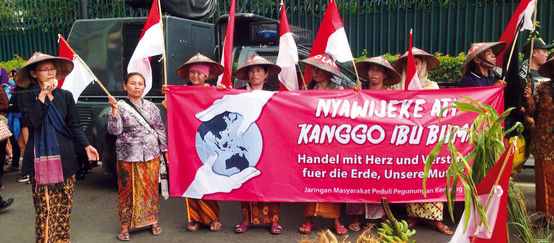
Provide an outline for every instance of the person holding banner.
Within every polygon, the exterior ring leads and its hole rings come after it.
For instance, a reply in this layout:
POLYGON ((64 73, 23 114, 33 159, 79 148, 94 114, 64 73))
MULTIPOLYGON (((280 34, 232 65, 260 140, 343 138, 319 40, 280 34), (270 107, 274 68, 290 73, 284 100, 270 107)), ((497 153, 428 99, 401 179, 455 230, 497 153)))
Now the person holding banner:
POLYGON ((530 149, 535 158, 536 204, 537 211, 544 213, 550 222, 554 222, 554 179, 554 146, 554 102, 553 104, 554 90, 554 56, 539 68, 539 75, 550 78, 550 81, 540 83, 534 93, 532 90, 530 81, 528 82, 524 92, 524 95, 527 114, 535 119, 535 126, 532 130, 532 138, 530 149))
MULTIPOLYGON (((413 227, 417 224, 418 220, 425 220, 435 229, 444 234, 451 235, 453 234, 453 230, 443 223, 443 210, 444 206, 442 202, 432 202, 430 203, 407 203, 406 206, 408 218, 407 222, 409 227, 413 227)), ((422 89, 440 89, 437 83, 428 79, 428 72, 439 66, 439 59, 427 52, 414 47, 412 50, 415 62, 417 74, 422 87, 422 89)), ((397 73, 402 73, 402 78, 400 84, 401 90, 404 90, 403 84, 405 83, 406 75, 406 62, 408 51, 391 65, 399 72, 397 73)))
MULTIPOLYGON (((432 70, 439 66, 439 59, 427 52, 413 46, 412 51, 414 57, 415 63, 418 76, 422 89, 440 89, 437 83, 428 79, 428 71, 432 70)), ((401 81, 397 86, 396 90, 404 90, 406 75, 406 67, 408 52, 405 52, 401 57, 392 64, 393 68, 401 75, 401 81)))
MULTIPOLYGON (((200 86, 209 86, 209 84, 205 82, 208 79, 212 79, 218 77, 223 71, 223 67, 222 65, 199 53, 198 53, 176 69, 177 77, 179 77, 190 82, 185 85, 200 86)), ((222 227, 220 219, 220 208, 219 201, 211 200, 206 200, 189 198, 185 198, 187 211, 188 221, 187 230, 194 232, 200 228, 200 224, 209 224, 210 231, 219 231, 222 227)), ((169 90, 167 85, 163 85, 162 90, 164 94, 169 90)))
MULTIPOLYGON (((321 54, 301 60, 300 62, 310 66, 312 71, 312 81, 308 86, 309 89, 325 90, 334 89, 344 89, 340 84, 340 78, 342 76, 333 58, 327 53, 321 54)), ((305 203, 304 211, 305 221, 303 225, 299 228, 299 232, 305 234, 310 234, 314 227, 313 220, 313 216, 319 216, 325 218, 329 218, 333 219, 334 228, 337 235, 345 235, 349 232, 340 221, 340 217, 341 203, 305 203)))
POLYGON ((118 203, 119 222, 121 230, 117 237, 121 242, 130 240, 129 229, 150 226, 153 236, 162 234, 162 229, 158 223, 158 219, 160 204, 158 196, 158 186, 160 162, 160 156, 167 158, 167 138, 160 112, 154 103, 142 98, 145 88, 145 79, 140 73, 130 73, 125 78, 123 88, 128 93, 128 98, 118 101, 112 96, 108 97, 111 108, 107 129, 109 133, 116 136, 117 172, 119 190, 118 203))
POLYGON ((459 87, 468 87, 495 86, 506 86, 506 82, 490 72, 494 73, 496 72, 492 71, 495 67, 496 57, 504 48, 506 44, 503 42, 483 42, 481 43, 473 43, 469 50, 464 64, 461 71, 463 75, 460 81, 459 87))
MULTIPOLYGON (((243 218, 242 222, 235 227, 235 233, 242 233, 246 232, 251 224, 270 224, 270 232, 273 234, 278 234, 282 233, 282 228, 279 224, 280 214, 280 203, 276 202, 241 202, 241 207, 243 218)), ((254 55, 248 60, 235 73, 235 77, 242 80, 248 80, 247 89, 252 90, 262 90, 265 83, 269 77, 278 75, 281 70, 281 68, 268 60, 258 55, 254 55)))
MULTIPOLYGON (((368 81, 368 83, 363 82, 362 86, 364 89, 387 90, 393 89, 388 87, 396 85, 400 82, 400 75, 395 70, 392 65, 388 62, 384 56, 377 56, 355 63, 356 67, 359 71, 360 77, 368 81)), ((352 216, 352 220, 348 226, 349 230, 355 231, 359 231, 361 227, 361 220, 360 216, 364 215, 366 219, 375 220, 383 220, 385 216, 385 213, 380 203, 367 203, 363 204, 355 203, 346 203, 346 213, 352 216)))
POLYGON ((78 168, 78 163, 75 155, 77 150, 85 150, 89 160, 99 160, 99 155, 95 148, 90 145, 81 127, 73 97, 69 91, 56 88, 57 79, 61 79, 68 75, 73 68, 73 62, 65 58, 55 57, 41 53, 35 53, 16 74, 15 79, 16 84, 24 88, 28 88, 26 92, 18 94, 20 109, 23 115, 22 119, 27 121, 29 137, 24 154, 22 169, 22 173, 31 175, 32 193, 36 215, 35 226, 37 242, 70 242, 70 220, 73 194, 75 183, 75 174, 78 168))
POLYGON ((368 81, 362 83, 362 88, 365 89, 390 90, 394 88, 388 88, 398 86, 400 80, 400 76, 393 67, 386 59, 384 56, 376 56, 362 61, 356 62, 356 66, 359 71, 360 77, 368 81))

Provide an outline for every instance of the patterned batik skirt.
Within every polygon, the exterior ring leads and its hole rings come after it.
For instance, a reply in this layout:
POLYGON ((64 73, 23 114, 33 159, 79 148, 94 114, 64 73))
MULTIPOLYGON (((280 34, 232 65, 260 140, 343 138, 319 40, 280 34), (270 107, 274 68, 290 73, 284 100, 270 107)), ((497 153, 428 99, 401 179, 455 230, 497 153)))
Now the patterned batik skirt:
POLYGON ((535 159, 535 170, 536 192, 536 207, 537 211, 545 213, 551 221, 554 219, 553 214, 554 216, 554 161, 550 160, 541 160, 535 159))
POLYGON ((384 211, 381 204, 377 203, 347 203, 346 206, 346 213, 349 215, 363 215, 367 219, 379 219, 383 217, 384 215, 384 211))
POLYGON ((250 224, 263 224, 274 223, 279 221, 280 213, 280 203, 274 202, 241 202, 241 206, 243 217, 250 218, 250 224))
POLYGON ((211 200, 204 200, 198 199, 186 198, 187 209, 188 221, 191 222, 196 222, 205 224, 209 224, 220 217, 220 212, 219 201, 211 200))
POLYGON ((304 214, 305 217, 318 216, 325 218, 339 218, 340 216, 340 203, 305 203, 304 214))
POLYGON ((75 183, 75 175, 64 180, 64 182, 59 186, 36 186, 34 178, 31 180, 32 184, 32 193, 34 205, 36 213, 35 220, 36 242, 47 243, 61 243, 70 242, 70 220, 72 204, 72 200, 75 183))
POLYGON ((118 208, 120 227, 128 227, 131 229, 150 225, 158 223, 158 219, 160 204, 158 194, 159 164, 160 165, 159 157, 152 160, 144 162, 132 162, 118 161, 117 167, 119 191, 118 202, 118 208))
POLYGON ((429 203, 407 203, 406 206, 407 210, 407 214, 409 217, 413 217, 430 220, 437 221, 443 221, 443 208, 444 206, 442 202, 431 202, 429 203))

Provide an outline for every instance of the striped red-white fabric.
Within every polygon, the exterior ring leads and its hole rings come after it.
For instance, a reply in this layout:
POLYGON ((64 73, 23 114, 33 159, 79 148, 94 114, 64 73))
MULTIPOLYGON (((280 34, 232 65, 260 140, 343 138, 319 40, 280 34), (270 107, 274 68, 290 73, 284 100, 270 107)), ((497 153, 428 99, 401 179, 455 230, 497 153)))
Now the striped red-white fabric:
POLYGON ((80 95, 88 85, 92 83, 95 79, 94 75, 87 70, 86 64, 81 62, 77 57, 77 55, 67 42, 63 36, 59 34, 59 54, 58 56, 67 58, 73 61, 74 67, 71 73, 68 74, 63 80, 59 80, 58 85, 59 88, 70 91, 72 94, 76 104, 80 95))
POLYGON ((218 83, 230 88, 233 86, 232 77, 232 73, 233 61, 232 62, 233 54, 233 46, 235 18, 235 0, 232 0, 231 3, 229 13, 226 33, 224 43, 224 47, 222 56, 221 63, 224 67, 224 71, 222 75, 218 80, 218 83))
POLYGON ((504 53, 510 48, 513 41, 515 37, 516 32, 518 31, 517 28, 520 22, 525 21, 519 31, 528 30, 534 30, 534 25, 532 19, 533 14, 537 1, 535 0, 522 0, 516 9, 509 22, 506 28, 498 41, 502 41, 506 43, 504 50, 496 56, 496 65, 502 67, 504 58, 504 53))
POLYGON ((152 87, 152 72, 150 64, 150 57, 163 54, 164 52, 164 41, 161 18, 159 11, 159 0, 155 0, 152 4, 150 11, 144 26, 142 32, 139 42, 136 47, 127 67, 127 73, 137 72, 140 73, 144 76, 146 86, 143 95, 146 95, 152 87))
POLYGON ((281 71, 278 76, 280 83, 280 91, 293 90, 299 90, 298 80, 296 72, 296 66, 298 62, 298 54, 297 47, 291 32, 290 29, 286 13, 285 7, 282 1, 281 2, 280 31, 279 52, 277 57, 276 64, 281 67, 281 71))
POLYGON ((418 74, 417 73, 417 68, 416 68, 414 56, 412 50, 413 45, 413 40, 412 31, 410 31, 409 38, 409 48, 406 65, 406 79, 405 90, 418 90, 422 89, 418 74))
MULTIPOLYGON (((325 53, 329 53, 337 62, 345 62, 354 60, 341 17, 336 4, 335 0, 331 0, 328 5, 323 17, 322 22, 311 50, 309 56, 310 57, 325 53)), ((309 67, 306 67, 305 75, 304 75, 306 82, 311 81, 311 72, 309 67)))

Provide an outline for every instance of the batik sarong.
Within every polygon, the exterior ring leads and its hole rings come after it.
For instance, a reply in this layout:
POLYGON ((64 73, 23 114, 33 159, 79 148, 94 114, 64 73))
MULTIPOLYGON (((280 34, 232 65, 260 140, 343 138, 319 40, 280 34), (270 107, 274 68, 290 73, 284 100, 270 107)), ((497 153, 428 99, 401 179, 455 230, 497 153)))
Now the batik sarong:
POLYGON ((379 219, 383 217, 384 215, 384 211, 381 204, 375 203, 347 203, 346 206, 346 213, 349 215, 362 215, 367 219, 379 219))
POLYGON ((186 198, 188 218, 188 222, 196 222, 205 224, 209 224, 220 217, 220 212, 219 201, 211 200, 204 200, 198 199, 186 198))
POLYGON ((36 213, 35 218, 35 222, 36 242, 45 243, 70 243, 70 220, 72 204, 72 200, 75 183, 75 175, 72 176, 66 179, 58 186, 35 185, 37 184, 33 177, 31 180, 32 184, 32 193, 33 201, 36 213))
POLYGON ((315 216, 319 216, 325 218, 339 218, 340 216, 340 203, 305 203, 304 214, 305 217, 315 216))
POLYGON ((250 224, 265 224, 274 223, 279 221, 280 213, 280 203, 274 202, 241 202, 242 215, 246 218, 250 218, 250 224))
POLYGON ((146 162, 132 162, 118 161, 117 167, 119 191, 118 202, 118 207, 120 226, 131 229, 150 225, 158 223, 159 207, 158 186, 160 157, 154 159, 146 162))

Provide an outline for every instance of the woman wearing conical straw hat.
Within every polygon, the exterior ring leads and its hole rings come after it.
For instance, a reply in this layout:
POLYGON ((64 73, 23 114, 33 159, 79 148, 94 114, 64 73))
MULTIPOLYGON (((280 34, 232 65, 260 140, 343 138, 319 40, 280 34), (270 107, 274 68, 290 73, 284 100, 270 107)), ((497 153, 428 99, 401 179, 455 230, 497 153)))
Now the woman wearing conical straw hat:
MULTIPOLYGON (((400 76, 394 69, 390 63, 386 60, 384 56, 378 56, 370 58, 355 63, 357 69, 358 69, 360 77, 367 81, 362 83, 362 89, 387 90, 391 90, 390 86, 398 84, 400 80, 400 76)), ((352 220, 348 226, 349 230, 358 231, 361 229, 361 216, 363 215, 365 219, 376 220, 382 220, 384 217, 384 211, 380 203, 346 203, 346 213, 352 216, 352 220)))
MULTIPOLYGON (((313 76, 312 80, 308 86, 309 89, 325 90, 336 89, 344 89, 340 84, 340 80, 342 76, 334 60, 329 54, 325 53, 308 58, 300 61, 306 65, 310 66, 313 76)), ((313 217, 316 216, 333 219, 333 224, 335 231, 338 235, 345 235, 349 232, 340 221, 340 213, 341 203, 305 203, 304 211, 305 221, 299 229, 299 233, 307 234, 311 233, 314 227, 313 217)))
POLYGON ((75 154, 75 150, 80 149, 85 150, 89 160, 99 160, 99 155, 95 148, 90 145, 80 125, 73 96, 69 91, 56 88, 57 80, 65 77, 73 68, 73 62, 66 58, 56 57, 41 53, 35 53, 15 75, 16 84, 24 88, 28 88, 28 92, 19 95, 23 120, 28 121, 29 136, 24 155, 22 167, 22 173, 31 175, 32 193, 36 213, 35 228, 37 242, 70 242, 70 218, 75 180, 75 174, 78 168, 78 164, 75 154))
MULTIPOLYGON (((223 66, 207 57, 199 53, 198 53, 176 69, 177 77, 179 77, 189 82, 185 85, 198 86, 211 86, 205 81, 218 77, 223 71, 223 66)), ((222 227, 220 219, 220 201, 186 198, 186 204, 188 220, 187 230, 194 232, 198 230, 201 224, 209 225, 210 231, 219 231, 222 227)), ((165 94, 170 89, 164 84, 161 91, 165 94)))
MULTIPOLYGON (((241 210, 243 218, 240 224, 235 227, 235 233, 243 233, 247 231, 251 224, 270 224, 270 233, 274 234, 278 234, 282 233, 282 228, 279 223, 280 215, 280 203, 276 202, 241 202, 241 210)), ((248 80, 247 89, 254 90, 262 90, 268 78, 279 74, 281 68, 268 60, 258 55, 254 55, 241 66, 235 73, 235 77, 241 80, 248 80)))
MULTIPOLYGON (((452 229, 443 223, 443 210, 444 206, 442 202, 431 202, 427 203, 406 203, 408 218, 408 223, 409 227, 414 227, 418 221, 425 221, 435 229, 443 234, 452 235, 453 233, 452 229)), ((422 89, 440 89, 436 82, 429 80, 428 76, 428 72, 436 68, 440 63, 439 59, 429 53, 415 47, 412 50, 416 67, 417 74, 422 87, 422 89)), ((408 52, 407 52, 391 65, 400 73, 402 73, 402 79, 399 85, 400 89, 404 91, 404 87, 406 76, 406 63, 408 52)))

